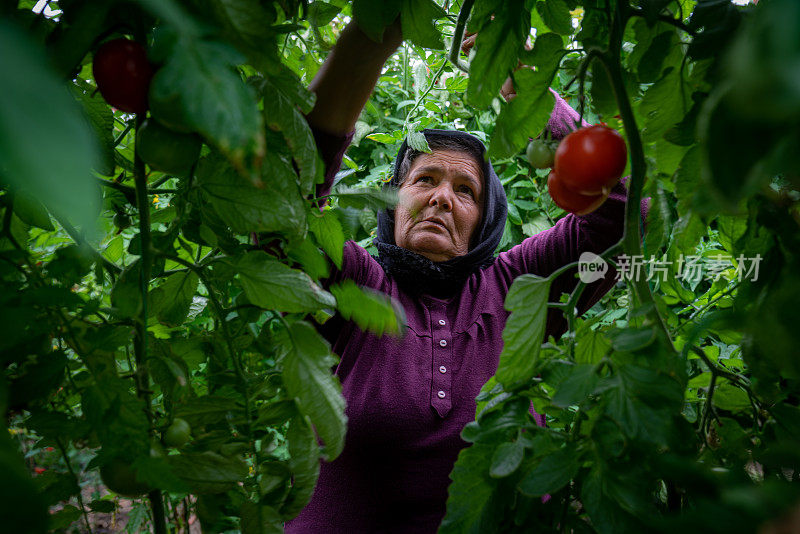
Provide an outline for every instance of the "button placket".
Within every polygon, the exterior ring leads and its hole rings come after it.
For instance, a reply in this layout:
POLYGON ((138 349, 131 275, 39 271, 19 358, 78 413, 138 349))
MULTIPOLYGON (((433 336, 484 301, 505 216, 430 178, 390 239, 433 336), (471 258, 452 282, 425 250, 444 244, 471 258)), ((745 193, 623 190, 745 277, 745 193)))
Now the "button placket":
POLYGON ((430 310, 431 329, 433 350, 432 372, 431 404, 440 417, 445 417, 452 408, 452 398, 451 394, 452 384, 450 371, 452 355, 452 334, 449 323, 446 318, 444 307, 438 306, 430 310))

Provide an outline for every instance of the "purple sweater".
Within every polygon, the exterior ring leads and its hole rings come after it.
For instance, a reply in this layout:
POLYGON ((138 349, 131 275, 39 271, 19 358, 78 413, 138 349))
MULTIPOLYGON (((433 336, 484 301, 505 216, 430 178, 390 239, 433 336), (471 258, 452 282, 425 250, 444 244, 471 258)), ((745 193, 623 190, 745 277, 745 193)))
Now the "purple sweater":
MULTIPOLYGON (((626 187, 618 183, 603 206, 587 216, 566 215, 551 228, 500 254, 492 265, 471 275, 458 295, 446 300, 426 296, 415 298, 402 291, 370 255, 353 241, 346 242, 342 270, 335 271, 327 283, 348 279, 390 295, 404 307, 408 326, 404 338, 378 337, 337 316, 318 328, 341 359, 336 371, 347 403, 348 428, 344 450, 332 463, 322 462, 318 485, 308 506, 284 527, 287 533, 435 533, 444 515, 450 473, 460 450, 467 445, 459 436, 464 426, 475 418, 476 397, 483 384, 495 373, 503 344, 501 335, 509 313, 503 307, 506 295, 514 279, 525 272, 546 276, 565 264, 576 261, 582 251, 602 252, 622 237, 626 187)), ((351 138, 314 132, 327 169, 324 189, 328 190, 351 138)), ((584 312, 614 285, 614 269, 605 278, 587 286, 578 307, 584 312)), ((553 281, 550 298, 557 301, 560 293, 572 291, 577 282, 574 269, 553 281)), ((561 312, 549 311, 546 334, 558 337, 567 327, 561 312)), ((543 417, 536 415, 538 424, 544 424, 543 417)))

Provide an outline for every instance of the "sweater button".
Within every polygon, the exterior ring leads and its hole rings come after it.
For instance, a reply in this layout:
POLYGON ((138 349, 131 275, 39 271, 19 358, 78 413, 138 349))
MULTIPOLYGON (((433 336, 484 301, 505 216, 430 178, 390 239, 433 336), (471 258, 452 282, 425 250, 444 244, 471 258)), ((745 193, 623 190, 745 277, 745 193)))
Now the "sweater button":
POLYGON ((445 392, 440 390, 437 394, 439 398, 445 398, 446 394, 445 392))
POLYGON ((447 341, 443 339, 439 341, 440 346, 445 347, 447 345, 447 341))
POLYGON ((440 319, 438 322, 439 324, 443 326, 446 325, 446 321, 444 319, 440 319))
POLYGON ((443 374, 447 373, 446 372, 446 367, 444 366, 440 366, 439 368, 439 372, 443 374))

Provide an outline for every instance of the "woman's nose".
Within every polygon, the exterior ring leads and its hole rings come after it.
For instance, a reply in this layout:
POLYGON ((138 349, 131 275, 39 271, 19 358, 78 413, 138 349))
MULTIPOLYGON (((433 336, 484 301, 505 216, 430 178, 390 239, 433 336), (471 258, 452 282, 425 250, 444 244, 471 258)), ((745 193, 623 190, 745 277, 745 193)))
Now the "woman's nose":
POLYGON ((440 207, 446 211, 451 211, 453 204, 452 199, 449 193, 444 185, 441 185, 434 190, 429 200, 429 205, 431 206, 440 207))

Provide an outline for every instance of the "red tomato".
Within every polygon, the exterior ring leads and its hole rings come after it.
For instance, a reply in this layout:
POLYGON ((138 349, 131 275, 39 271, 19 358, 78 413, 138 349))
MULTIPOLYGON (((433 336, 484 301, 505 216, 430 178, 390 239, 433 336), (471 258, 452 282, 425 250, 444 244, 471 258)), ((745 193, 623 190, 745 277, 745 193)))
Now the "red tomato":
POLYGON ((614 130, 605 126, 593 125, 573 132, 564 138, 559 145, 555 155, 554 169, 565 188, 584 195, 597 195, 606 192, 615 185, 625 169, 627 158, 627 148, 622 136, 614 130))
POLYGON ((608 195, 608 192, 597 195, 585 195, 578 193, 566 188, 555 171, 551 171, 548 178, 548 191, 552 199, 558 206, 567 211, 579 215, 584 215, 590 213, 599 207, 604 202, 608 195))
POLYGON ((144 113, 148 107, 148 90, 153 73, 144 48, 138 43, 125 39, 117 39, 105 43, 97 50, 93 62, 93 73, 98 89, 108 103, 119 110, 131 113, 144 113))

